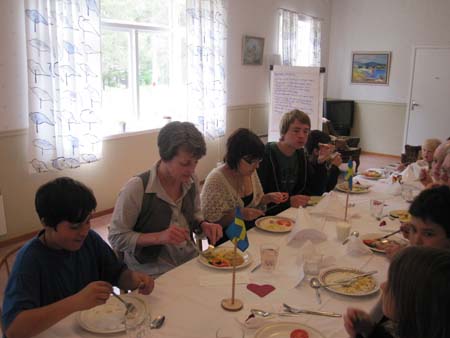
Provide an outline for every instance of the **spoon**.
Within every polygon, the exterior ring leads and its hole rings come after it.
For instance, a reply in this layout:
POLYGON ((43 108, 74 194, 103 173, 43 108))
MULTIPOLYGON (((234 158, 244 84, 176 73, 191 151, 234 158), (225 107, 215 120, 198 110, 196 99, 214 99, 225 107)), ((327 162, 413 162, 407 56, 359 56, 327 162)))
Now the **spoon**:
POLYGON ((310 279, 310 286, 315 289, 316 293, 316 297, 319 305, 320 303, 321 305, 321 299, 319 290, 321 286, 321 284, 318 278, 314 277, 310 279))
POLYGON ((160 315, 151 321, 150 325, 150 329, 159 329, 163 324, 165 320, 165 316, 164 315, 160 315))
POLYGON ((358 237, 359 237, 359 232, 357 231, 352 231, 349 236, 350 237, 348 237, 341 243, 344 245, 349 241, 351 236, 358 237))
POLYGON ((284 312, 278 313, 268 312, 263 310, 255 309, 251 309, 250 311, 253 315, 258 316, 265 317, 263 318, 269 317, 273 315, 284 316, 294 316, 297 314, 293 313, 284 312))

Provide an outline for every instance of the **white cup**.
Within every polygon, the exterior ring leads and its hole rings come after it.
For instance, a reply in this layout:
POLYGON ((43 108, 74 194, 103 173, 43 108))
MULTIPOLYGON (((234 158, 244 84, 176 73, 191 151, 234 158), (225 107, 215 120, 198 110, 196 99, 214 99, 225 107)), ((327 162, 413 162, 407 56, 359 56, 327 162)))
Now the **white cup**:
POLYGON ((350 233, 351 225, 347 222, 341 221, 336 224, 336 232, 338 241, 342 242, 343 241, 348 237, 350 233))

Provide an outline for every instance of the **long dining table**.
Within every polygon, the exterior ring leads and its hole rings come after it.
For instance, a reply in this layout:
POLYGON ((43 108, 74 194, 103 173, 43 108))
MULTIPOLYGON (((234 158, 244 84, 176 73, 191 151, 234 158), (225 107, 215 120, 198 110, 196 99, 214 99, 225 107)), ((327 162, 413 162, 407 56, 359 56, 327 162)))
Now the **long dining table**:
MULTIPOLYGON (((163 313, 167 319, 159 330, 151 330, 150 337, 182 337, 187 338, 216 337, 216 333, 225 328, 240 327, 247 338, 254 337, 257 329, 244 328, 241 324, 250 313, 250 309, 255 308, 271 311, 279 311, 282 303, 301 308, 334 312, 344 314, 348 307, 357 307, 369 312, 375 307, 381 295, 381 291, 367 296, 345 296, 321 289, 321 304, 317 302, 315 291, 311 288, 306 280, 299 283, 301 272, 301 258, 306 245, 300 246, 294 241, 287 243, 288 233, 273 233, 254 228, 248 231, 249 247, 246 252, 251 256, 252 263, 236 272, 236 281, 235 296, 243 302, 243 309, 237 312, 226 311, 221 306, 221 300, 231 297, 231 270, 214 269, 200 262, 199 258, 195 258, 156 279, 154 291, 150 295, 142 297, 148 302, 152 317, 163 313), (260 261, 259 247, 264 243, 274 243, 280 246, 277 269, 270 275, 260 270, 250 272, 260 261), (258 284, 271 284, 276 289, 262 298, 246 288, 249 283, 258 284)), ((336 239, 336 218, 313 213, 315 207, 307 207, 315 226, 327 236, 326 240, 314 245, 314 249, 324 256, 331 263, 329 267, 347 267, 367 271, 374 270, 378 271, 374 276, 380 284, 386 279, 389 262, 385 255, 378 253, 359 255, 349 255, 348 248, 336 239)), ((380 221, 370 215, 369 201, 375 198, 384 200, 386 213, 391 210, 408 208, 408 204, 402 200, 401 196, 389 194, 386 183, 360 180, 372 186, 369 192, 364 194, 351 194, 349 198, 352 216, 349 220, 352 230, 357 230, 361 234, 378 232, 385 235, 387 230, 399 228, 400 223, 386 218, 388 225, 386 230, 379 227, 380 221)), ((267 323, 294 322, 309 326, 321 333, 323 337, 336 338, 348 336, 343 325, 343 319, 315 315, 303 314, 293 317, 274 317, 267 319, 267 323)), ((42 337, 97 337, 106 335, 87 332, 77 323, 76 313, 69 316, 40 335, 42 337)), ((295 219, 298 210, 290 208, 279 215, 295 219)), ((334 191, 340 201, 345 204, 346 194, 334 191)), ((120 338, 127 336, 122 332, 111 335, 120 338)), ((304 228, 304 223, 295 225, 304 228)))

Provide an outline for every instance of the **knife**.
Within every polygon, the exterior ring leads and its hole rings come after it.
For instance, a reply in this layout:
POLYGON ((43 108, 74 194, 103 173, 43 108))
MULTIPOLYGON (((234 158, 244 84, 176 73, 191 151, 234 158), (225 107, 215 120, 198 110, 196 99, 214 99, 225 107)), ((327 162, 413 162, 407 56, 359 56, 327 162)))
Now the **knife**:
POLYGON ((253 273, 254 272, 261 267, 261 263, 258 264, 249 272, 253 273))
POLYGON ((287 311, 292 313, 299 314, 305 314, 318 315, 332 317, 342 317, 342 315, 338 313, 324 311, 320 311, 301 309, 293 308, 293 307, 286 305, 288 304, 283 304, 283 305, 287 311))
POLYGON ((360 278, 372 275, 378 272, 377 270, 372 270, 374 271, 371 271, 349 278, 337 280, 329 284, 324 285, 322 286, 327 286, 337 284, 344 284, 349 283, 360 278))

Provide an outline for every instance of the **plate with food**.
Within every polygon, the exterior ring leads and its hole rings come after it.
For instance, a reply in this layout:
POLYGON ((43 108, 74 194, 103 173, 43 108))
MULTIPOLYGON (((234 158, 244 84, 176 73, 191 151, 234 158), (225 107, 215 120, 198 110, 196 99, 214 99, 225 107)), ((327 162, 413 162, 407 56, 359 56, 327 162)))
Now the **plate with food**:
POLYGON ((276 216, 265 216, 267 217, 262 217, 256 220, 255 223, 256 227, 269 232, 278 232, 276 233, 290 232, 295 222, 292 220, 288 218, 276 216))
MULTIPOLYGON (((228 270, 233 268, 232 264, 234 255, 234 249, 230 247, 220 247, 209 251, 203 255, 198 255, 198 260, 203 264, 211 268, 223 270, 228 270)), ((239 269, 247 266, 251 264, 252 260, 252 256, 247 252, 243 252, 238 249, 236 253, 236 268, 239 269)))
POLYGON ((360 174, 363 178, 371 180, 377 180, 383 178, 383 174, 379 171, 374 169, 370 169, 368 170, 367 170, 361 174, 360 174))
POLYGON ((393 218, 397 218, 402 222, 406 222, 404 223, 410 222, 411 218, 411 216, 407 210, 393 210, 389 212, 389 216, 393 218))
MULTIPOLYGON (((111 296, 106 303, 87 310, 78 312, 76 317, 78 324, 85 330, 94 333, 116 333, 125 331, 124 318, 126 310, 125 306, 116 298, 111 296)), ((141 317, 143 321, 148 313, 148 306, 146 302, 137 295, 130 293, 128 294, 120 295, 125 301, 133 304, 136 308, 136 314, 137 318, 141 317)))
POLYGON ((310 196, 310 198, 307 203, 307 206, 314 206, 318 204, 324 197, 325 196, 310 196))
MULTIPOLYGON (((352 296, 365 296, 377 293, 380 287, 377 280, 371 275, 356 279, 348 284, 344 284, 325 286, 325 288, 332 292, 343 295, 352 296)), ((320 273, 319 278, 322 284, 331 284, 357 276, 365 273, 365 272, 357 269, 349 268, 332 268, 320 273)))
MULTIPOLYGON (((370 187, 365 185, 363 185, 358 182, 354 182, 352 186, 352 190, 350 192, 352 194, 357 194, 368 193, 370 187)), ((343 192, 349 192, 348 184, 348 182, 343 182, 336 185, 336 189, 343 192)))
POLYGON ((394 244, 399 245, 406 245, 407 241, 395 236, 391 237, 381 240, 376 240, 386 235, 382 233, 370 233, 359 236, 365 245, 369 247, 372 251, 380 253, 386 253, 385 249, 389 246, 394 244))
POLYGON ((254 336, 256 338, 320 338, 325 338, 325 336, 317 330, 309 326, 295 322, 278 322, 274 323, 269 323, 263 326, 257 330, 254 336))

